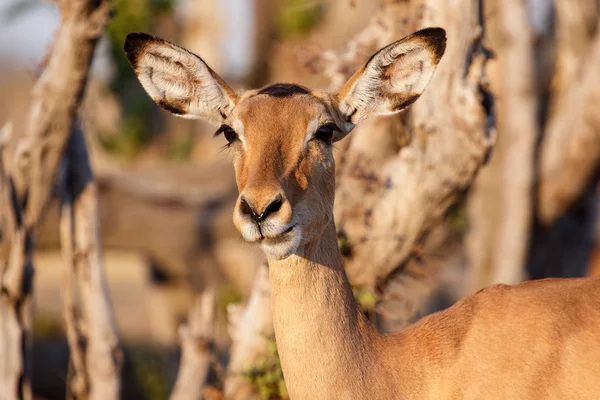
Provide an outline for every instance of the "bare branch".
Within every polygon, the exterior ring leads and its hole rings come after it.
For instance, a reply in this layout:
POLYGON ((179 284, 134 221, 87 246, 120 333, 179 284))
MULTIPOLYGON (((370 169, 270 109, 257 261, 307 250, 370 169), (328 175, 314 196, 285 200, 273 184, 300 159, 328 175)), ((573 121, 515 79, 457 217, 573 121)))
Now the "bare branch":
POLYGON ((225 382, 224 395, 229 399, 248 399, 253 392, 252 386, 246 377, 241 375, 243 371, 247 370, 255 365, 259 356, 264 354, 267 344, 267 337, 273 333, 273 325, 271 307, 271 288, 269 280, 267 263, 259 267, 255 279, 252 291, 247 303, 243 309, 237 305, 230 305, 228 310, 229 318, 229 331, 233 342, 230 351, 230 358, 227 368, 227 376, 225 382))
POLYGON ((203 389, 213 357, 214 316, 215 306, 215 293, 213 288, 209 288, 195 298, 188 319, 188 325, 182 325, 179 330, 182 352, 177 380, 170 398, 172 400, 185 400, 202 398, 203 389))

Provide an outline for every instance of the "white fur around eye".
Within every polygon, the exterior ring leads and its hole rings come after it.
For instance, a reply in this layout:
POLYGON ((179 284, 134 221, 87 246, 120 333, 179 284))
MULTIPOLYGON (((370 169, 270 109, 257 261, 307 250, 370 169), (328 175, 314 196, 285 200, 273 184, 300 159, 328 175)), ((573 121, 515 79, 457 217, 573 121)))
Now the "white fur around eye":
POLYGON ((303 146, 307 146, 306 145, 312 138, 314 134, 320 126, 321 124, 321 119, 320 117, 316 117, 309 122, 307 126, 305 138, 303 142, 303 146))

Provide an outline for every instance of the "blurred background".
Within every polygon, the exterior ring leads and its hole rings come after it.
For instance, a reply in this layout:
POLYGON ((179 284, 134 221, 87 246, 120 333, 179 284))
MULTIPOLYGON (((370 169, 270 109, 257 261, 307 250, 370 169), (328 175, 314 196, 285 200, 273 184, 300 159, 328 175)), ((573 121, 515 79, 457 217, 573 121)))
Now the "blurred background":
MULTIPOLYGON (((141 88, 122 51, 126 34, 138 30, 172 41, 199 55, 234 88, 253 88, 277 81, 289 81, 320 88, 334 86, 366 60, 377 40, 386 44, 418 28, 421 1, 322 0, 112 0, 116 12, 97 48, 81 113, 99 191, 106 272, 119 332, 125 349, 124 398, 167 399, 176 376, 179 357, 177 327, 187 316, 193 293, 209 283, 217 285, 216 354, 225 360, 231 341, 227 329, 227 305, 246 301, 263 257, 258 248, 245 244, 231 223, 231 213, 237 193, 229 157, 220 138, 211 137, 215 128, 202 122, 177 119, 157 107, 141 88), (378 34, 374 27, 392 9, 397 26, 375 41, 365 37, 378 34)), ((595 0, 559 0, 499 1, 479 1, 484 30, 471 32, 487 58, 485 86, 481 93, 494 146, 474 182, 468 183, 441 214, 439 223, 431 225, 384 282, 352 277, 358 299, 383 330, 394 331, 428 313, 447 307, 467 294, 494 283, 514 283, 531 278, 600 275, 599 167, 600 163, 600 76, 599 2, 595 0), (510 5, 521 4, 514 15, 510 5)), ((61 16, 53 2, 33 0, 3 0, 0 4, 0 126, 11 119, 18 130, 23 124, 38 67, 49 48, 61 16)), ((64 399, 68 354, 61 315, 60 290, 63 268, 58 237, 58 207, 55 200, 38 234, 35 258, 34 392, 44 399, 64 399)), ((285 398, 272 340, 260 365, 247 375, 261 398, 285 398)), ((398 153, 419 134, 405 114, 364 128, 390 131, 398 153)), ((363 253, 350 251, 352 229, 347 236, 340 230, 340 248, 349 262, 363 253)), ((337 158, 345 154, 349 145, 340 143, 337 158)), ((209 380, 219 381, 217 369, 209 380)), ((437 91, 434 80, 428 91, 437 91)), ((397 240, 383 236, 378 241, 397 240)))

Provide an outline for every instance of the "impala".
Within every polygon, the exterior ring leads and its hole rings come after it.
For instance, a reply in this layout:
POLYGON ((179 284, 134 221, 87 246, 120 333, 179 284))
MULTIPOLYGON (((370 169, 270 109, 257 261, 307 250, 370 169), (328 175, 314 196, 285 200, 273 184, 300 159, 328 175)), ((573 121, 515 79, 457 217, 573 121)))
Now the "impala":
POLYGON ((371 116, 396 113, 413 103, 425 90, 446 48, 445 30, 429 27, 380 49, 337 93, 328 93, 293 84, 276 84, 243 93, 234 92, 201 58, 169 42, 145 34, 133 33, 126 38, 125 51, 145 91, 163 108, 181 117, 205 119, 219 126, 216 134, 224 136, 233 159, 239 193, 232 221, 246 241, 259 244, 269 259, 269 277, 272 287, 274 328, 285 379, 291 399, 600 399, 600 278, 534 281, 514 286, 492 286, 460 301, 449 309, 429 316, 397 334, 380 334, 364 317, 353 296, 338 249, 333 214, 335 180, 332 144, 347 135, 357 123, 371 116))

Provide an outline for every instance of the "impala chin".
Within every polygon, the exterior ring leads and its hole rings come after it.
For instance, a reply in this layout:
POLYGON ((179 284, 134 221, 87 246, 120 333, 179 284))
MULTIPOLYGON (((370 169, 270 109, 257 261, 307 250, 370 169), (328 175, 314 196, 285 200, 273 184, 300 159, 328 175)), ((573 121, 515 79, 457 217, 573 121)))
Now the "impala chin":
POLYGON ((261 242, 261 247, 268 259, 282 260, 290 256, 295 253, 301 243, 302 235, 300 227, 292 225, 282 233, 276 236, 268 237, 266 236, 261 242))
POLYGON ((249 223, 244 223, 242 227, 238 229, 245 241, 252 243, 256 243, 260 242, 263 237, 259 228, 256 224, 248 222, 249 223))

